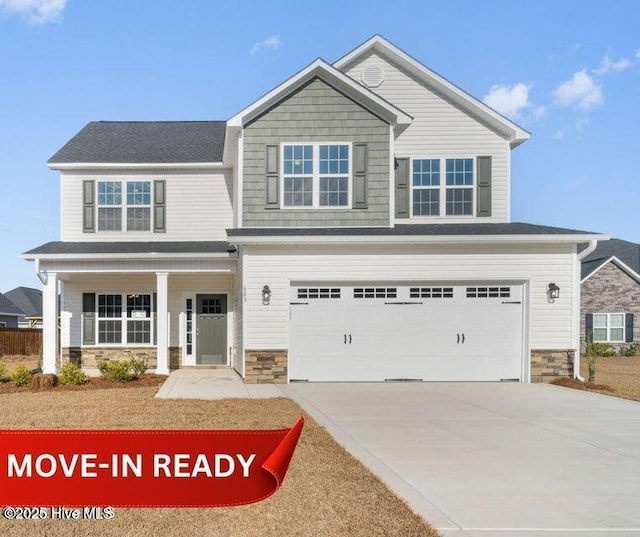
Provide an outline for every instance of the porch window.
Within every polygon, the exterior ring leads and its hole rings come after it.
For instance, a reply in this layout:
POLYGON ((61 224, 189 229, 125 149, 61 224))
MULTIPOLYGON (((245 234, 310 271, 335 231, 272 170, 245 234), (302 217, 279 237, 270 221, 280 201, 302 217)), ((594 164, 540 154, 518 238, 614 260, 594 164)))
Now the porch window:
POLYGON ((150 294, 99 294, 97 312, 98 344, 127 344, 131 345, 150 344, 152 340, 152 303, 150 294))
POLYGON ((138 295, 138 294, 127 295, 127 343, 132 344, 149 344, 151 341, 151 296, 147 294, 138 295))
POLYGON ((122 340, 122 299, 121 295, 111 294, 106 294, 102 295, 98 295, 98 343, 119 344, 122 340))

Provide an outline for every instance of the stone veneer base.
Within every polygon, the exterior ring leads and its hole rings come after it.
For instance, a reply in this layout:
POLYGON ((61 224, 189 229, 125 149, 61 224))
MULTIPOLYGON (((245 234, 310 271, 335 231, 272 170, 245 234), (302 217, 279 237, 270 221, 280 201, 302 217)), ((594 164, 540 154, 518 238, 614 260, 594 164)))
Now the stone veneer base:
POLYGON ((270 383, 283 384, 287 384, 288 368, 288 351, 285 349, 277 350, 245 350, 245 383, 252 384, 270 383))
POLYGON ((537 349, 531 351, 531 383, 548 382, 558 378, 568 378, 573 377, 575 354, 574 350, 543 350, 537 349))
MULTIPOLYGON (((157 365, 157 352, 155 347, 67 347, 62 349, 62 363, 69 361, 74 362, 82 367, 93 368, 97 368, 97 361, 112 360, 122 360, 131 358, 130 352, 135 358, 148 360, 148 369, 155 369, 157 365)), ((169 369, 176 369, 180 368, 182 351, 181 347, 169 347, 169 369)))

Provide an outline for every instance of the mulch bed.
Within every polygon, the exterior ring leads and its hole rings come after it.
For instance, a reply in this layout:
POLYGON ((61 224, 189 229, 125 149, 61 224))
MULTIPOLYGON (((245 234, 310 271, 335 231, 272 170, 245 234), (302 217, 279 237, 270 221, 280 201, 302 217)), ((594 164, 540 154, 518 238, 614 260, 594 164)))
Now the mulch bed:
POLYGON ((101 389, 125 389, 147 387, 159 387, 167 380, 167 375, 145 374, 127 382, 116 382, 103 377, 90 377, 89 381, 82 385, 63 385, 59 383, 52 387, 35 390, 28 386, 20 387, 16 386, 13 382, 9 381, 0 382, 0 394, 39 391, 83 391, 101 389))
POLYGON ((574 378, 560 378, 550 382, 552 384, 585 391, 590 391, 601 392, 609 394, 612 394, 616 391, 611 387, 607 385, 585 381, 584 382, 574 378))

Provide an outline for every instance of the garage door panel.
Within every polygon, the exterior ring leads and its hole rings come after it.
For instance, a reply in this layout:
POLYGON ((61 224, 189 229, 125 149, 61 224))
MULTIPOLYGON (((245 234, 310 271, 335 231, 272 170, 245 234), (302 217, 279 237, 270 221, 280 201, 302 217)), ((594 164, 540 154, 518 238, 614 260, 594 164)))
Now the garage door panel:
MULTIPOLYGON (((517 285, 466 286, 376 286, 341 285, 339 298, 310 300, 304 305, 291 305, 289 378, 316 381, 381 381, 391 379, 419 379, 437 381, 491 381, 520 378, 522 367, 522 287, 517 285)), ((292 298, 301 295, 292 288, 292 298)))

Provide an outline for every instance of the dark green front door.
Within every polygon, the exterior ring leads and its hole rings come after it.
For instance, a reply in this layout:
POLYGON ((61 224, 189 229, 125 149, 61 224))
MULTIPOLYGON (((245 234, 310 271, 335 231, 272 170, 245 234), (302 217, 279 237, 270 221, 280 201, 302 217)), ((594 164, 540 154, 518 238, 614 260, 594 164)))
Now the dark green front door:
POLYGON ((226 353, 227 341, 227 295, 213 294, 196 295, 196 365, 206 365, 227 364, 227 359, 226 353))

